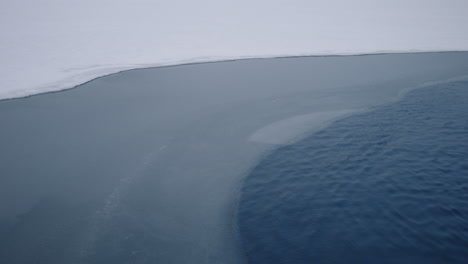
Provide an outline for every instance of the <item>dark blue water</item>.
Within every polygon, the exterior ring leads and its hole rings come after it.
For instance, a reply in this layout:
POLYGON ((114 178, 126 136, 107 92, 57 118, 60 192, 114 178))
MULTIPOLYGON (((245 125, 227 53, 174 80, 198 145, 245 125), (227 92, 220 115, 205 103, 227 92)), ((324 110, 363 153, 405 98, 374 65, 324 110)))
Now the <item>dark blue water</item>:
MULTIPOLYGON (((296 135, 303 135, 304 129, 317 129, 340 113, 391 103, 405 87, 415 87, 423 83, 445 80, 468 75, 468 52, 394 54, 240 60, 236 61, 133 70, 96 79, 70 90, 18 99, 0 101, 0 264, 154 264, 245 264, 236 222, 239 194, 245 175, 275 143, 287 142, 296 135)), ((456 173, 464 163, 453 161, 464 155, 466 114, 463 103, 468 101, 460 85, 449 94, 419 95, 410 100, 420 100, 425 116, 416 120, 412 103, 347 119, 299 145, 282 149, 257 169, 256 173, 271 172, 266 178, 254 176, 248 179, 241 215, 241 226, 251 262, 288 262, 292 263, 337 261, 333 256, 352 258, 377 256, 379 264, 382 254, 420 257, 420 248, 431 259, 460 260, 464 251, 462 225, 466 228, 463 191, 463 179, 456 173), (418 123, 433 125, 434 134, 418 123), (436 195, 429 184, 439 184, 436 195), (448 179, 433 178, 440 174, 448 179), (413 170, 426 170, 417 175, 413 170)))
POLYGON ((454 82, 412 91, 401 101, 341 120, 324 130, 296 144, 280 148, 262 161, 245 180, 239 211, 239 226, 245 250, 250 263, 429 263, 468 263, 468 82, 454 82))

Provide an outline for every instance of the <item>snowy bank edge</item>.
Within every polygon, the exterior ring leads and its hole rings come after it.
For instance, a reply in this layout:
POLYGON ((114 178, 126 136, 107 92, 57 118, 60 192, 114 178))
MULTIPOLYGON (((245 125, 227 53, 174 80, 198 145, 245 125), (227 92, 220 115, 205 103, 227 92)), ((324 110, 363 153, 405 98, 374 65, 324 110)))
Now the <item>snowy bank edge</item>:
POLYGON ((196 57, 183 60, 138 64, 114 65, 109 65, 83 68, 79 70, 64 71, 66 72, 75 72, 65 77, 62 76, 57 78, 57 81, 41 85, 35 88, 10 92, 0 93, 0 101, 18 99, 45 94, 69 90, 80 86, 96 79, 119 73, 126 71, 143 69, 148 68, 158 68, 178 66, 198 64, 209 63, 228 62, 241 60, 262 59, 296 58, 305 57, 326 57, 349 56, 383 55, 390 54, 405 54, 428 53, 447 53, 468 52, 468 50, 387 50, 363 52, 334 52, 313 53, 291 54, 261 55, 231 56, 196 57))

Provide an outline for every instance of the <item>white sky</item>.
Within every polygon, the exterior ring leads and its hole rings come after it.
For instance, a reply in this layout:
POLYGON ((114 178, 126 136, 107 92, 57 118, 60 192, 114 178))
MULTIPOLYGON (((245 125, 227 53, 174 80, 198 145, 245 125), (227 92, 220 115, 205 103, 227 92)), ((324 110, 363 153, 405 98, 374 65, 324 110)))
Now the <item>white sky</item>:
POLYGON ((0 98, 9 98, 67 88, 99 76, 125 69, 155 65, 172 64, 189 61, 202 61, 241 57, 256 57, 290 55, 373 53, 383 51, 407 51, 468 50, 468 0, 329 0, 325 1, 305 0, 235 0, 230 1, 216 0, 184 1, 178 0, 164 1, 152 0, 0 0, 0 98))

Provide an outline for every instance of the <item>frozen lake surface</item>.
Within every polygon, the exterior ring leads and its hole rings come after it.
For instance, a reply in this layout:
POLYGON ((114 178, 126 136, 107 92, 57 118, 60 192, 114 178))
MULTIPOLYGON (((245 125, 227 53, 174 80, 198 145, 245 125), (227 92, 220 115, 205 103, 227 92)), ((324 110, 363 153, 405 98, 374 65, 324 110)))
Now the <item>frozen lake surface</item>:
POLYGON ((71 90, 0 102, 0 261, 6 263, 244 263, 245 259, 237 229, 237 207, 240 188, 243 178, 266 154, 282 145, 292 144, 339 119, 370 108, 397 100, 404 91, 430 83, 439 83, 468 74, 468 52, 454 52, 336 57, 311 57, 236 61, 134 70, 96 79, 71 90))
POLYGON ((468 2, 464 0, 441 1, 437 0, 330 0, 324 1, 244 0, 230 1, 208 0, 186 1, 114 0, 91 0, 69 1, 47 0, 38 1, 24 0, 0 1, 0 99, 18 98, 41 93, 68 89, 95 78, 125 70, 158 66, 246 58, 323 55, 341 55, 428 51, 468 51, 468 2))

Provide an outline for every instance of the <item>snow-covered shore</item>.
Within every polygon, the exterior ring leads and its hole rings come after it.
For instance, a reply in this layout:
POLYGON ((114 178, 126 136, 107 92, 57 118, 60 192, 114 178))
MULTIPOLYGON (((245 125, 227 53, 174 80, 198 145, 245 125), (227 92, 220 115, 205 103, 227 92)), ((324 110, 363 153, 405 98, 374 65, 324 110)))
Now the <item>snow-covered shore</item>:
POLYGON ((398 52, 468 50, 468 2, 462 0, 434 1, 411 0, 407 1, 379 1, 361 0, 352 2, 343 0, 323 1, 216 1, 212 0, 192 1, 152 1, 138 0, 64 1, 54 0, 36 1, 0 1, 0 99, 15 98, 70 88, 98 77, 129 69, 190 63, 248 58, 317 55, 342 55, 398 52))

